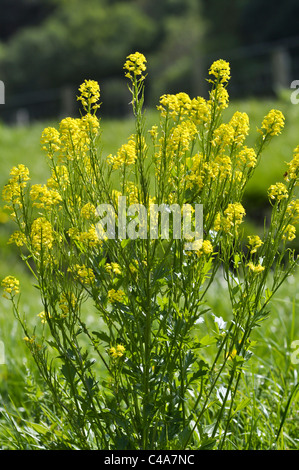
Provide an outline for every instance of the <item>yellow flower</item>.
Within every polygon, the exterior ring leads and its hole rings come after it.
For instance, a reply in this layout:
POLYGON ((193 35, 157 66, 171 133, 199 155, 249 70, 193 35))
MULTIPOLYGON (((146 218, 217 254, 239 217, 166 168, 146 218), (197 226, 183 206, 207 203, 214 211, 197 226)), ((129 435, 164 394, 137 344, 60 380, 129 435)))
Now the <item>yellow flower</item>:
POLYGON ((14 243, 16 246, 20 247, 26 244, 26 238, 24 234, 20 231, 15 231, 11 236, 8 242, 8 244, 10 244, 14 243))
POLYGON ((161 96, 159 101, 160 103, 157 108, 160 112, 162 117, 166 117, 168 115, 174 119, 177 117, 181 118, 185 116, 189 115, 192 108, 192 102, 188 94, 182 92, 175 94, 165 94, 161 96))
POLYGON ((236 230, 243 221, 243 219, 246 214, 244 207, 239 203, 230 203, 224 213, 223 217, 219 212, 216 216, 214 223, 214 228, 216 231, 223 230, 231 235, 232 229, 236 230))
POLYGON ((86 135, 92 134, 91 135, 92 137, 97 136, 100 125, 99 119, 94 115, 87 113, 86 115, 82 116, 81 121, 81 127, 82 131, 85 131, 86 135))
POLYGON ((230 157, 221 154, 216 157, 214 161, 210 163, 206 163, 205 166, 207 173, 210 179, 216 179, 222 180, 226 178, 231 176, 231 168, 232 166, 230 157))
POLYGON ((123 356, 125 351, 125 347, 122 345, 118 344, 115 349, 115 347, 113 347, 109 348, 109 353, 112 357, 112 358, 116 359, 123 356))
POLYGON ((81 158, 87 153, 88 149, 89 138, 86 132, 86 126, 80 118, 74 118, 68 117, 61 120, 59 127, 60 134, 61 138, 61 151, 59 157, 59 162, 63 161, 64 157, 68 160, 72 160, 76 159, 81 158))
POLYGON ((112 272, 117 275, 121 275, 121 269, 118 263, 114 262, 110 263, 106 263, 105 268, 106 271, 110 273, 112 272))
POLYGON ((229 96, 227 90, 224 86, 220 84, 215 89, 211 90, 209 94, 210 96, 210 100, 209 102, 210 106, 214 106, 218 108, 219 110, 223 110, 227 108, 229 103, 229 96))
POLYGON ((83 243, 87 243, 90 247, 94 247, 102 244, 102 242, 98 236, 96 229, 94 225, 92 225, 87 231, 83 232, 77 234, 76 239, 81 242, 83 243))
POLYGON ((55 172, 53 169, 52 171, 52 175, 47 181, 47 187, 55 189, 60 189, 63 191, 65 191, 70 182, 69 179, 69 173, 67 167, 64 165, 59 165, 55 167, 55 172))
POLYGON ((118 151, 116 156, 109 155, 107 158, 108 162, 111 164, 113 169, 115 170, 120 168, 124 165, 129 165, 133 164, 136 160, 137 156, 136 145, 134 134, 129 138, 128 143, 122 145, 118 151))
POLYGON ((155 142, 158 136, 158 127, 157 125, 153 125, 151 129, 148 131, 153 141, 154 142, 155 142))
MULTIPOLYGON (((29 175, 29 169, 22 164, 20 164, 12 168, 10 172, 10 178, 8 182, 4 187, 2 192, 2 196, 3 200, 11 205, 22 207, 22 200, 23 190, 26 186, 30 178, 29 175)), ((12 207, 8 205, 4 208, 9 208, 12 207)))
POLYGON ((212 141, 211 142, 214 147, 219 147, 222 151, 227 146, 231 145, 234 139, 234 128, 229 124, 221 124, 214 132, 212 141))
POLYGON ((247 265, 251 271, 255 274, 258 274, 262 272, 263 270, 264 272, 265 267, 260 264, 254 265, 254 263, 250 261, 247 265))
POLYGON ((59 298, 59 306, 62 312, 62 317, 66 317, 69 312, 74 310, 78 302, 76 296, 72 293, 68 294, 62 293, 59 298))
POLYGON ((8 298, 10 298, 14 296, 15 295, 19 294, 20 290, 19 289, 19 280, 17 279, 13 276, 7 276, 2 280, 1 284, 4 289, 4 292, 3 297, 8 298))
POLYGON ((96 214, 96 209, 95 207, 91 202, 87 203, 81 208, 81 215, 84 219, 88 220, 94 218, 96 214))
POLYGON ((68 268, 68 271, 73 273, 76 279, 84 284, 89 285, 93 284, 95 280, 95 276, 92 269, 91 268, 87 268, 84 264, 82 265, 77 264, 72 267, 68 268))
POLYGON ((182 122, 175 127, 170 137, 168 151, 178 155, 178 156, 182 156, 186 152, 188 151, 194 139, 197 134, 197 129, 195 125, 192 121, 188 120, 182 122))
POLYGON ((214 61, 209 70, 209 75, 213 75, 215 76, 215 80, 213 81, 220 83, 225 83, 229 81, 230 79, 230 64, 226 61, 222 59, 214 61))
POLYGON ((86 111, 90 111, 92 109, 96 110, 101 105, 96 103, 99 101, 100 95, 100 87, 97 81, 92 80, 88 80, 86 79, 80 86, 79 88, 80 96, 77 97, 77 100, 81 102, 83 106, 86 111))
POLYGON ((39 200, 41 202, 33 202, 33 206, 35 206, 38 208, 48 208, 52 206, 57 205, 62 201, 62 197, 56 189, 49 188, 45 185, 40 184, 36 184, 31 187, 30 196, 33 201, 39 200))
POLYGON ((272 109, 265 117, 263 121, 262 122, 261 128, 259 132, 264 135, 264 139, 267 135, 274 136, 280 134, 284 126, 285 118, 282 112, 278 110, 272 109))
POLYGON ((143 72, 145 72, 146 68, 146 62, 147 62, 145 57, 142 53, 136 52, 128 56, 123 68, 128 72, 124 75, 127 77, 131 79, 132 80, 138 76, 141 76, 137 79, 142 81, 145 77, 143 76, 143 72))
POLYGON ((285 227, 283 237, 283 239, 289 241, 293 241, 296 237, 296 230, 295 226, 289 224, 285 227))
POLYGON ((199 97, 192 99, 190 107, 190 115, 192 120, 196 125, 200 125, 202 123, 206 123, 210 121, 211 115, 211 108, 209 103, 202 97, 199 97))
POLYGON ((230 352, 232 353, 227 353, 226 356, 229 360, 233 360, 236 356, 237 354, 237 350, 236 348, 232 348, 234 349, 230 352))
POLYGON ((299 199, 294 199, 296 200, 291 201, 287 208, 286 212, 289 217, 291 217, 291 220, 292 224, 298 224, 299 220, 299 199))
POLYGON ((53 158, 54 153, 58 151, 60 148, 61 143, 59 131, 58 131, 53 127, 48 127, 43 130, 41 137, 41 142, 43 150, 47 151, 48 153, 49 158, 53 158))
POLYGON ((30 338, 27 336, 26 335, 23 339, 24 341, 30 344, 33 344, 35 341, 35 336, 33 336, 30 338))
POLYGON ((118 302, 123 302, 124 298, 125 298, 125 294, 123 290, 119 289, 117 291, 114 289, 112 289, 108 291, 108 299, 111 303, 118 302))
POLYGON ((286 181, 290 181, 288 180, 293 179, 295 180, 298 176, 299 164, 299 146, 298 146, 294 149, 293 154, 293 159, 288 164, 288 170, 285 176, 286 181))
POLYGON ((238 153, 236 157, 237 165, 240 167, 254 168, 255 167, 257 162, 257 158, 255 150, 253 148, 249 148, 245 145, 242 150, 238 153))
MULTIPOLYGON (((45 324, 46 322, 47 324, 47 317, 45 311, 40 312, 37 316, 41 319, 41 323, 45 324)), ((50 317, 49 313, 48 316, 50 317)))
POLYGON ((284 183, 281 183, 279 182, 275 184, 270 186, 268 190, 268 195, 270 199, 280 201, 283 199, 288 197, 288 191, 284 183))
POLYGON ((212 254, 213 252, 213 247, 210 241, 208 240, 201 241, 203 240, 199 240, 195 242, 194 241, 195 245, 198 241, 198 248, 196 251, 197 256, 208 255, 212 254))
POLYGON ((188 162, 189 160, 190 168, 190 172, 187 178, 187 188, 191 187, 196 186, 198 190, 202 190, 204 183, 204 157, 202 153, 197 153, 190 159, 186 161, 188 162))
POLYGON ((234 131, 234 141, 238 146, 242 144, 248 134, 249 130, 249 118, 247 114, 246 113, 237 111, 238 112, 235 112, 230 121, 229 124, 233 127, 234 131))
POLYGON ((34 220, 32 226, 31 230, 32 246, 37 252, 41 252, 43 250, 52 248, 54 240, 53 231, 51 223, 44 217, 41 217, 34 220))
POLYGON ((252 254, 256 253, 257 249, 261 246, 262 246, 263 243, 259 236, 255 235, 251 236, 248 236, 249 241, 249 245, 248 246, 250 249, 250 254, 252 254))

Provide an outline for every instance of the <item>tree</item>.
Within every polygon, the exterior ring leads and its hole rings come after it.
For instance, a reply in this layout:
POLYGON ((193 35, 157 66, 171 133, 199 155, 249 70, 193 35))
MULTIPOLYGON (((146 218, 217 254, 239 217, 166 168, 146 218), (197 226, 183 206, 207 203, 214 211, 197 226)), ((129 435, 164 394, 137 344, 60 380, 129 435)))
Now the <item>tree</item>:
POLYGON ((7 0, 1 0, 0 30, 0 41, 7 42, 16 32, 29 26, 33 26, 39 24, 54 11, 56 0, 13 0, 15 1, 7 0))

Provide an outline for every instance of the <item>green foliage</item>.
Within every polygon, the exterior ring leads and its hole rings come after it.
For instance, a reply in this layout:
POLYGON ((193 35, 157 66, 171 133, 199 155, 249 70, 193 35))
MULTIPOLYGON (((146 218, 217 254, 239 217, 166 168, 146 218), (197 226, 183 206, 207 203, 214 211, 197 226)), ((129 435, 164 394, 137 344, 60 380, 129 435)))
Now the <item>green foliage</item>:
MULTIPOLYGON (((262 151, 283 128, 284 121, 282 113, 272 109, 264 119, 251 149, 244 145, 249 129, 248 115, 236 111, 226 123, 223 112, 228 104, 226 88, 231 71, 226 61, 215 61, 209 71, 211 87, 209 99, 191 98, 185 93, 163 95, 158 106, 158 122, 147 129, 144 110, 145 56, 137 52, 127 57, 125 68, 131 94, 135 128, 125 144, 109 155, 100 151, 102 136, 97 116, 99 85, 88 79, 79 87, 82 117, 62 119, 58 129, 49 126, 42 132, 42 142, 51 172, 45 186, 30 183, 28 170, 23 164, 13 168, 2 195, 19 228, 12 238, 21 249, 21 257, 32 273, 43 307, 41 314, 32 322, 22 314, 17 280, 8 276, 2 282, 5 296, 11 299, 14 312, 38 372, 38 380, 27 379, 28 408, 22 411, 6 406, 3 412, 2 438, 5 445, 17 448, 140 449, 186 449, 281 448, 285 437, 288 446, 297 446, 293 426, 289 437, 283 433, 292 401, 298 397, 293 364, 284 357, 283 382, 291 387, 287 394, 281 383, 281 362, 260 380, 261 363, 252 361, 258 328, 269 319, 274 295, 296 269, 297 261, 289 247, 293 233, 288 227, 299 215, 295 189, 298 178, 298 148, 288 166, 283 187, 275 185, 268 189, 270 216, 260 237, 251 235, 245 248, 241 226, 246 212, 242 204, 246 186, 259 162, 262 151), (115 207, 117 195, 126 195, 130 202, 149 206, 153 200, 159 203, 202 203, 204 208, 204 239, 196 240, 194 251, 185 247, 186 239, 174 237, 170 223, 170 238, 101 238, 97 230, 99 213, 95 209, 100 203, 109 202, 115 207), (273 431, 265 433, 267 425, 262 397, 275 412, 273 431), (225 318, 216 314, 213 307, 216 298, 227 310, 225 318)), ((128 220, 133 227, 136 220, 131 213, 128 220)))
POLYGON ((153 82, 148 91, 148 100, 157 100, 164 91, 166 86, 174 91, 184 87, 188 91, 195 89, 198 82, 198 72, 193 72, 194 62, 198 60, 198 49, 204 30, 197 2, 161 2, 153 8, 150 1, 119 1, 113 2, 93 0, 85 0, 84 5, 78 0, 69 2, 49 2, 55 5, 39 23, 18 29, 11 37, 10 42, 4 44, 0 59, 1 79, 5 82, 7 95, 57 88, 66 85, 72 85, 76 87, 87 77, 101 81, 108 94, 108 99, 111 105, 104 110, 111 113, 112 101, 116 102, 117 115, 122 113, 121 107, 123 103, 127 104, 126 88, 120 79, 122 71, 119 65, 122 59, 137 48, 154 57, 152 63, 153 82))
POLYGON ((18 91, 43 89, 56 87, 64 83, 80 83, 86 76, 95 77, 113 76, 120 73, 117 65, 123 57, 139 44, 141 49, 153 40, 155 32, 154 24, 138 7, 126 2, 111 5, 107 2, 87 1, 82 9, 82 2, 74 1, 64 3, 38 27, 24 29, 14 36, 8 47, 5 59, 2 65, 3 71, 3 78, 7 85, 8 90, 18 91), (122 42, 118 39, 123 36, 122 42))

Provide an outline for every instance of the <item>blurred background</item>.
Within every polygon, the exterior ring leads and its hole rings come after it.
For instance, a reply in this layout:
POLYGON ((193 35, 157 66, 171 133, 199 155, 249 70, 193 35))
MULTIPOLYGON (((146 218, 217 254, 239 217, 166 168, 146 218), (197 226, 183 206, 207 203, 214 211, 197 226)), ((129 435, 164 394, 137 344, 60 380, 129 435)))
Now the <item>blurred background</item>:
POLYGON ((76 105, 73 98, 80 83, 86 78, 99 80, 102 90, 102 113, 113 117, 125 115, 128 111, 128 96, 122 68, 126 56, 137 50, 144 53, 148 60, 149 79, 146 98, 149 103, 156 103, 162 93, 184 91, 193 95, 206 95, 205 80, 209 66, 214 59, 222 58, 231 62, 232 76, 229 90, 231 98, 260 97, 273 97, 283 88, 289 88, 291 81, 299 77, 299 33, 298 29, 299 3, 295 0, 185 0, 0 0, 0 79, 5 83, 6 103, 0 110, 0 120, 10 123, 46 119, 76 112, 76 105))

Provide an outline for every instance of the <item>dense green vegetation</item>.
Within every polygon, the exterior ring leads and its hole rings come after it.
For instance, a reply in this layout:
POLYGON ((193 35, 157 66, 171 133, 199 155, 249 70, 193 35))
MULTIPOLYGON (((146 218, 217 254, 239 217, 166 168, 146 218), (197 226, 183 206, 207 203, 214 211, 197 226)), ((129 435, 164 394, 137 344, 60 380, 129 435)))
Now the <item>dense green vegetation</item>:
MULTIPOLYGON (((241 409, 235 424, 235 442, 239 441, 241 449, 264 448, 298 449, 298 433, 297 380, 298 366, 294 358, 294 340, 298 339, 298 315, 296 316, 299 300, 297 289, 299 278, 297 273, 280 289, 271 305, 271 315, 261 326, 254 338, 257 342, 253 350, 254 354, 249 363, 246 382, 242 383, 239 394, 243 395, 244 413, 241 409), (245 405, 250 397, 256 405, 249 408, 245 405)), ((48 418, 53 420, 53 433, 55 420, 51 414, 56 412, 51 407, 47 394, 29 357, 27 349, 22 339, 22 333, 12 314, 11 304, 4 298, 0 302, 0 338, 5 344, 5 364, 0 365, 0 393, 2 401, 0 419, 0 448, 15 448, 17 440, 20 447, 26 448, 31 438, 32 447, 43 448, 43 444, 26 424, 38 422, 39 417, 48 413, 48 418), (16 421, 7 421, 6 409, 12 411, 16 421)), ((230 113, 237 109, 248 113, 252 129, 258 127, 264 115, 273 107, 282 110, 286 117, 286 125, 282 135, 276 138, 276 144, 265 150, 261 164, 249 186, 244 204, 245 208, 249 205, 253 224, 261 224, 267 200, 266 193, 269 184, 283 179, 284 161, 289 161, 294 147, 298 144, 297 124, 299 117, 299 107, 290 104, 287 98, 278 102, 250 100, 231 104, 230 113)), ((10 168, 21 161, 29 167, 33 180, 40 182, 48 177, 48 169, 40 148, 39 138, 42 130, 49 123, 39 123, 26 127, 13 128, 2 125, 0 129, 1 158, 0 163, 0 190, 8 178, 10 168)), ((34 323, 41 308, 39 293, 32 287, 33 279, 19 262, 16 249, 7 245, 7 240, 13 229, 12 223, 6 221, 5 214, 1 211, 0 241, 1 259, 0 265, 2 277, 12 273, 19 279, 22 287, 21 303, 23 311, 27 313, 34 323)), ((132 119, 120 120, 102 121, 103 155, 115 152, 133 130, 133 123, 132 119)), ((227 293, 219 278, 219 284, 209 293, 209 304, 215 316, 225 321, 230 315, 227 293)), ((156 116, 156 112, 150 109, 147 113, 149 128, 156 116)), ((87 306, 87 320, 93 322, 92 306, 87 306)), ((40 433, 41 429, 35 428, 40 433)))
MULTIPOLYGON (((238 96, 252 93, 250 85, 257 79, 261 86, 254 84, 254 92, 271 94, 275 92, 272 85, 270 48, 280 41, 295 37, 290 43, 292 60, 296 63, 297 51, 296 47, 298 4, 295 0, 290 0, 283 4, 267 0, 236 0, 228 4, 214 0, 169 0, 154 3, 148 0, 109 1, 105 0, 84 0, 84 6, 80 0, 29 0, 2 1, 0 24, 0 79, 5 82, 7 96, 13 97, 18 94, 27 94, 59 88, 68 85, 76 87, 87 77, 104 83, 109 96, 109 104, 114 99, 119 105, 118 112, 123 113, 122 105, 126 99, 126 89, 121 81, 122 69, 119 65, 124 57, 136 50, 143 51, 151 63, 151 84, 147 94, 150 99, 157 99, 163 92, 178 92, 183 89, 191 94, 202 93, 201 72, 210 65, 210 57, 234 60, 234 73, 231 81, 236 87, 242 81, 238 96), (264 84, 259 82, 259 75, 268 73, 264 84), (264 56, 264 44, 270 45, 264 56), (237 50, 237 61, 234 54, 237 50)), ((105 112, 111 114, 111 107, 105 107, 105 112)), ((31 96, 25 98, 30 105, 31 96)))

